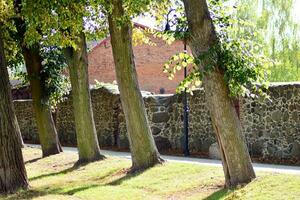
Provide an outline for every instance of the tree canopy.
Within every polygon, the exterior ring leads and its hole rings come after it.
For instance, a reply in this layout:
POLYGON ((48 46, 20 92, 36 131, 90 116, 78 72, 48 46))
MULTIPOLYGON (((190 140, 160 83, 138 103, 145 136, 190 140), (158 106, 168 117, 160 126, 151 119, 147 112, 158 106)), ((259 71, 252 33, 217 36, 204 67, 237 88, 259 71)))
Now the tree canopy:
MULTIPOLYGON (((224 77, 230 90, 230 96, 247 95, 254 93, 263 94, 262 89, 266 87, 267 75, 267 69, 270 61, 264 54, 262 48, 263 44, 258 41, 253 39, 258 33, 253 30, 253 24, 248 21, 242 20, 236 15, 236 7, 229 5, 224 5, 221 1, 211 0, 209 5, 213 22, 215 26, 217 35, 219 42, 217 43, 204 54, 196 58, 190 55, 182 53, 172 56, 170 60, 164 65, 164 72, 168 74, 170 79, 172 79, 177 71, 182 69, 184 67, 190 67, 190 72, 188 77, 181 82, 177 90, 178 92, 182 91, 186 88, 191 92, 194 87, 199 85, 204 75, 210 72, 216 66, 221 66, 225 72, 224 77), (219 63, 211 63, 211 65, 205 65, 205 68, 199 70, 197 66, 207 57, 216 57, 215 61, 219 63)), ((185 39, 182 37, 189 37, 189 31, 187 28, 183 29, 182 26, 186 25, 184 17, 179 17, 179 28, 176 27, 172 30, 167 32, 168 36, 178 38, 185 39), (186 31, 185 35, 180 32, 183 30, 186 31)), ((180 16, 184 16, 183 12, 180 16)), ((173 25, 176 26, 177 22, 173 25)))

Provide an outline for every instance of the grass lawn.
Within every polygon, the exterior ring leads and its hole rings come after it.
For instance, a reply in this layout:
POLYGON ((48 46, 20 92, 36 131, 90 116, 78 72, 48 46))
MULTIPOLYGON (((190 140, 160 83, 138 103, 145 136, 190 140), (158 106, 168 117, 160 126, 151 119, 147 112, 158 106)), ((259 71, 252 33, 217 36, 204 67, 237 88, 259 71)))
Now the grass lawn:
POLYGON ((224 182, 222 168, 180 163, 170 162, 157 166, 138 174, 132 175, 125 174, 131 164, 130 160, 113 157, 109 157, 102 161, 96 162, 77 168, 72 167, 79 157, 74 153, 65 153, 41 159, 41 151, 33 148, 25 148, 23 152, 31 188, 27 191, 20 191, 16 194, 7 196, 0 196, 0 199, 4 199, 8 200, 19 199, 54 200, 70 200, 89 199, 93 200, 102 199, 106 200, 113 199, 128 199, 132 200, 137 199, 145 200, 168 199, 172 200, 183 199, 252 199, 282 199, 286 200, 295 199, 300 199, 300 176, 265 173, 259 173, 258 178, 246 186, 235 190, 227 190, 223 189, 224 182))

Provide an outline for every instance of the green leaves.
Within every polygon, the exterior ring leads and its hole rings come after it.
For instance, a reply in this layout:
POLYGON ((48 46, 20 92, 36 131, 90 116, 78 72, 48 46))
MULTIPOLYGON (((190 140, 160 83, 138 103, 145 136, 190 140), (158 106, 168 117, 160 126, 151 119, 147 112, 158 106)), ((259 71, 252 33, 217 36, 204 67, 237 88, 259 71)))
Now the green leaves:
POLYGON ((196 89, 196 87, 199 87, 201 83, 201 79, 202 75, 201 74, 197 69, 197 65, 195 64, 195 60, 192 55, 188 54, 184 52, 182 52, 172 56, 164 65, 163 70, 163 72, 167 74, 169 80, 173 80, 174 77, 177 72, 182 70, 182 69, 186 68, 190 70, 190 73, 187 78, 184 79, 178 86, 176 90, 179 93, 186 90, 186 91, 191 93, 192 95, 192 90, 196 89))
MULTIPOLYGON (((173 79, 175 73, 185 67, 191 66, 190 69, 189 76, 178 85, 177 92, 183 91, 186 89, 189 91, 199 85, 203 77, 217 67, 224 72, 224 78, 230 91, 230 96, 249 95, 253 93, 263 95, 263 92, 267 85, 266 79, 267 77, 268 67, 271 63, 271 60, 264 56, 263 47, 258 40, 252 39, 259 34, 254 31, 253 26, 250 22, 243 20, 237 18, 234 12, 234 7, 224 6, 221 1, 215 0, 210 0, 210 7, 211 15, 217 33, 218 41, 215 45, 211 46, 209 50, 200 54, 196 59, 186 54, 177 54, 171 57, 171 59, 164 65, 164 72, 168 74, 169 79, 173 79), (195 66, 201 66, 199 68, 195 66)), ((186 22, 181 22, 175 30, 170 32, 165 33, 166 37, 172 37, 178 39, 188 39, 189 35, 186 26, 186 22), (177 37, 181 35, 184 37, 177 37), (175 32, 179 29, 178 33, 175 32)), ((184 20, 184 17, 180 18, 184 20)))
POLYGON ((103 0, 91 0, 87 1, 79 0, 58 0, 54 1, 48 0, 22 0, 22 9, 20 15, 25 19, 27 27, 25 39, 26 44, 29 45, 36 43, 42 43, 49 46, 57 46, 66 47, 70 46, 76 49, 76 41, 80 32, 85 32, 89 38, 97 39, 102 38, 107 34, 107 27, 105 15, 102 13, 103 9, 103 0))
POLYGON ((2 25, 5 21, 9 14, 9 6, 6 1, 2 0, 0 0, 0 25, 2 25))
POLYGON ((256 25, 251 28, 259 33, 252 38, 264 44, 262 48, 265 54, 272 58, 274 60, 272 65, 270 68, 270 73, 268 76, 268 80, 277 82, 278 81, 300 81, 300 72, 297 68, 300 58, 296 55, 300 53, 299 42, 300 37, 299 26, 299 21, 295 15, 296 10, 295 5, 297 1, 293 0, 277 0, 267 1, 269 0, 257 1, 239 0, 240 3, 237 14, 240 18, 251 21, 256 25))
POLYGON ((69 93, 71 86, 70 88, 70 83, 68 79, 63 73, 67 66, 66 61, 60 49, 56 47, 45 47, 41 49, 41 55, 43 59, 42 63, 43 67, 43 71, 42 69, 40 76, 45 80, 45 85, 46 87, 44 97, 45 95, 45 100, 49 98, 50 106, 55 107, 59 102, 63 100, 63 96, 64 96, 69 93))
POLYGON ((155 46, 156 45, 151 39, 152 34, 152 30, 148 29, 144 29, 137 27, 132 26, 134 27, 132 31, 132 39, 133 45, 137 46, 138 45, 146 44, 151 46, 155 46))
POLYGON ((182 52, 174 55, 165 63, 163 70, 163 72, 168 74, 169 79, 171 80, 173 79, 176 72, 180 70, 189 66, 190 67, 195 67, 194 63, 194 59, 192 56, 192 55, 182 52))

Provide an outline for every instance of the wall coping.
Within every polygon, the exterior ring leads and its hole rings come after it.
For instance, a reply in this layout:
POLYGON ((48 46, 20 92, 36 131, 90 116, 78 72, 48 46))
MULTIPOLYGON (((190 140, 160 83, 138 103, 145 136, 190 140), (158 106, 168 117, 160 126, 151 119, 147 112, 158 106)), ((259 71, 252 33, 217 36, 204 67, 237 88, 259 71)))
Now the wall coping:
POLYGON ((16 99, 18 100, 13 100, 13 102, 32 102, 32 99, 16 99))
POLYGON ((270 82, 270 85, 300 85, 300 81, 295 81, 293 82, 270 82))
MULTIPOLYGON (((92 91, 103 90, 103 89, 110 93, 115 95, 119 95, 119 91, 117 85, 112 85, 114 86, 108 85, 103 85, 102 87, 98 88, 91 87, 90 89, 91 93, 92 91)), ((269 88, 284 87, 289 86, 293 86, 300 87, 300 81, 296 81, 294 82, 270 82, 269 87, 269 88)), ((180 94, 175 93, 173 94, 154 94, 150 92, 146 91, 141 91, 143 98, 149 98, 154 97, 152 98, 166 97, 170 97, 178 95, 182 95, 182 93, 180 94)), ((16 99, 18 100, 13 100, 13 102, 25 102, 32 101, 32 99, 16 99)), ((203 87, 193 90, 194 92, 203 91, 204 91, 204 88, 203 87)), ((190 94, 187 95, 191 96, 190 94)))

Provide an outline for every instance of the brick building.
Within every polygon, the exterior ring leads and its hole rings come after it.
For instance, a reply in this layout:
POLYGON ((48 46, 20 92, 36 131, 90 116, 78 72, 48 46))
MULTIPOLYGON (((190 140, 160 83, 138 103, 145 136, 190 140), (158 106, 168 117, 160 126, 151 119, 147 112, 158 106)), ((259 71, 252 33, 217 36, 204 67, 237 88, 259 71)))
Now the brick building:
MULTIPOLYGON (((169 45, 163 40, 158 38, 152 37, 151 41, 155 43, 155 46, 151 46, 146 44, 135 46, 133 47, 135 59, 136 66, 140 88, 142 90, 149 91, 155 93, 160 93, 161 89, 166 93, 175 93, 175 90, 180 81, 183 79, 183 71, 179 72, 172 81, 168 79, 166 74, 163 71, 163 65, 171 56, 175 54, 183 51, 183 43, 180 41, 176 41, 169 45)), ((95 84, 95 79, 101 82, 108 82, 110 83, 116 80, 113 57, 112 52, 112 48, 110 42, 110 38, 108 37, 92 48, 88 55, 89 65, 89 74, 90 84, 95 84)), ((135 25, 141 28, 145 28, 144 26, 137 24, 135 25)))

